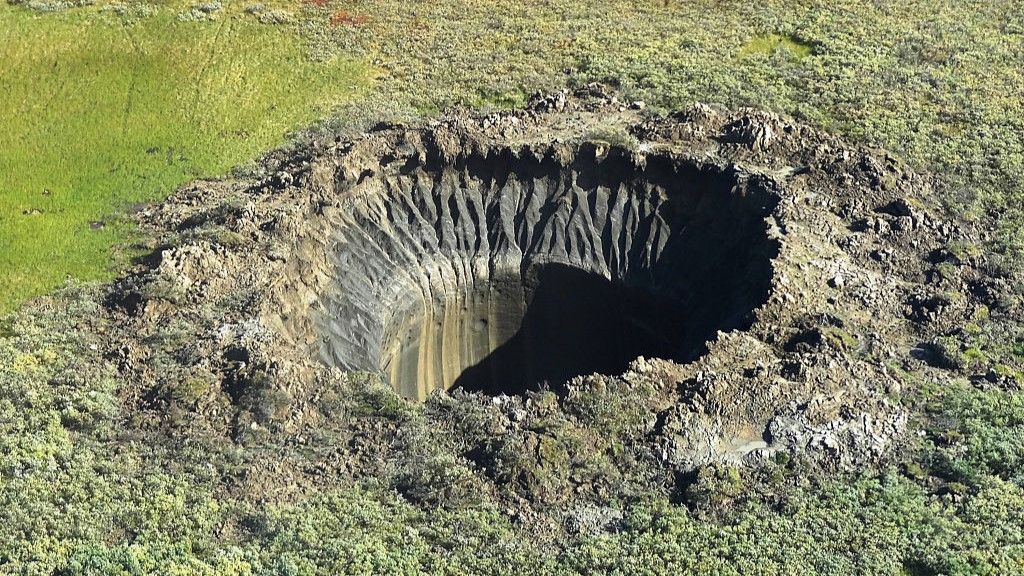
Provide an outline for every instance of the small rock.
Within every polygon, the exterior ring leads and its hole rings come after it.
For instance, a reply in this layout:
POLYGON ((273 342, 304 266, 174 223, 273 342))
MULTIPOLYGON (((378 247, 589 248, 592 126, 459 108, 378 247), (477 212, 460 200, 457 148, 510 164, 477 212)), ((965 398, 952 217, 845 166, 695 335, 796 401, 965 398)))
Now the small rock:
POLYGON ((275 174, 275 179, 277 183, 281 186, 285 187, 290 186, 294 182, 294 178, 292 174, 286 171, 280 171, 275 174))
POLYGON ((833 288, 842 288, 845 284, 845 278, 841 275, 837 274, 828 281, 829 286, 833 288))

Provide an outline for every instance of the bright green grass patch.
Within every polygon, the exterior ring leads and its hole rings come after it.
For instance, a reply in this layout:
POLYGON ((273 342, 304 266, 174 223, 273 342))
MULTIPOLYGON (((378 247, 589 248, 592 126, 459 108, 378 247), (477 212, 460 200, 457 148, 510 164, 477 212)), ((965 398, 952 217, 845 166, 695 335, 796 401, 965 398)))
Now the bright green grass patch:
POLYGON ((777 34, 768 34, 755 37, 748 42, 740 51, 740 56, 745 56, 758 54, 771 55, 783 50, 788 52, 797 59, 801 59, 811 55, 813 52, 813 46, 809 44, 790 37, 777 34))
POLYGON ((232 167, 284 141, 286 132, 309 123, 369 83, 371 68, 340 56, 321 63, 308 59, 301 39, 289 28, 261 24, 245 16, 225 17, 217 22, 183 22, 169 9, 135 22, 89 10, 40 15, 4 5, 0 7, 0 194, 0 312, 11 309, 26 297, 44 292, 70 275, 84 280, 110 275, 111 247, 127 239, 129 227, 109 222, 111 213, 133 204, 158 199, 192 178, 225 173, 232 167))

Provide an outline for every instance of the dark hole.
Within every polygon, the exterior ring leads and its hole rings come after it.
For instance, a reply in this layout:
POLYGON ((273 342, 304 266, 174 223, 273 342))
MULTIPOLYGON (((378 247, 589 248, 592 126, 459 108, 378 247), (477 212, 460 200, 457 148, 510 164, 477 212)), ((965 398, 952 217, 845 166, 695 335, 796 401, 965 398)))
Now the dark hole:
MULTIPOLYGON (((623 372, 638 356, 656 357, 683 361, 694 354, 688 348, 686 313, 680 304, 645 289, 610 281, 602 276, 564 265, 550 264, 533 269, 523 284, 528 301, 520 328, 513 336, 478 363, 466 369, 455 382, 456 387, 493 394, 517 394, 544 384, 556 389, 575 376, 595 373, 614 374, 623 372)), ((518 291, 506 290, 504 294, 515 295, 518 291)))
POLYGON ((620 374, 639 356, 686 362, 703 353, 716 332, 750 327, 755 309, 767 300, 778 243, 768 237, 765 219, 777 201, 773 182, 734 169, 653 155, 638 167, 630 153, 612 153, 597 162, 591 149, 567 166, 549 155, 521 156, 503 148, 447 166, 441 156, 377 176, 386 185, 350 195, 333 258, 339 275, 322 300, 328 315, 320 320, 322 360, 345 370, 380 371, 402 396, 421 400, 434 391, 456 387, 491 394, 516 394, 546 386, 561 392, 572 377, 595 373, 620 374))

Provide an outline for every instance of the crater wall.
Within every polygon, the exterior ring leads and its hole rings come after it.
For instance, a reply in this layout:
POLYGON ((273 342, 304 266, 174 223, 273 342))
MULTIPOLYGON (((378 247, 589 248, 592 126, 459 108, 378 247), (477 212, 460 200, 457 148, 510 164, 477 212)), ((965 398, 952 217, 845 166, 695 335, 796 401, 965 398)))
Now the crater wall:
POLYGON ((639 158, 626 149, 584 143, 562 161, 554 148, 523 156, 510 149, 489 150, 448 164, 409 162, 364 179, 350 194, 332 230, 334 278, 323 299, 321 358, 346 370, 381 371, 405 397, 422 399, 432 391, 457 386, 494 393, 517 393, 544 383, 556 387, 576 375, 622 372, 638 355, 685 361, 693 358, 716 331, 743 327, 768 294, 775 244, 767 239, 765 219, 777 200, 765 180, 713 165, 655 155, 639 158))

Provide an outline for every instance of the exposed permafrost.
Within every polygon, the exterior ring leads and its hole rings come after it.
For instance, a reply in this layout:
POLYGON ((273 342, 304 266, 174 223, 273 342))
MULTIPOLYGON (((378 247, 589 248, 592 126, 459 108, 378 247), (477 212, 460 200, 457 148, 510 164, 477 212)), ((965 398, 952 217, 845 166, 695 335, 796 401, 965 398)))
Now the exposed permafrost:
MULTIPOLYGON (((596 88, 535 98, 526 109, 484 116, 457 115, 417 127, 383 126, 351 138, 330 139, 266 158, 258 178, 197 183, 139 215, 161 247, 110 291, 118 331, 108 355, 137 390, 131 396, 143 411, 173 415, 166 391, 183 382, 213 382, 196 402, 193 421, 246 442, 271 430, 302 446, 327 425, 347 427, 354 441, 341 449, 364 477, 378 477, 378 465, 406 449, 392 432, 403 422, 392 400, 363 390, 364 371, 383 373, 408 398, 450 387, 510 394, 547 383, 565 394, 525 394, 485 399, 469 393, 433 394, 422 414, 468 454, 480 454, 513 437, 527 453, 542 456, 548 423, 572 421, 595 427, 575 438, 599 436, 612 420, 652 477, 671 479, 712 461, 762 462, 781 451, 836 467, 857 468, 883 461, 906 437, 907 412, 900 403, 902 370, 936 380, 926 345, 1003 302, 1004 286, 946 248, 974 238, 957 224, 924 208, 936 204, 925 179, 883 153, 854 146, 783 117, 750 110, 726 112, 699 105, 664 118, 644 114, 596 88), (596 133, 625 143, 629 148, 605 144, 596 133), (367 445, 382 451, 382 459, 362 453, 367 445)), ((616 478, 578 480, 574 496, 616 478)), ((546 473, 542 478, 574 478, 579 469, 546 473)))
POLYGON ((777 200, 766 180, 731 169, 654 154, 642 156, 596 143, 572 149, 553 147, 520 155, 506 148, 468 155, 454 163, 430 166, 413 159, 363 179, 336 213, 334 225, 334 282, 325 295, 322 355, 326 362, 350 370, 381 371, 405 397, 423 399, 428 393, 455 385, 495 393, 515 393, 546 383, 557 387, 573 376, 596 373, 620 374, 638 355, 688 361, 716 331, 741 327, 767 296, 776 244, 767 238, 765 218, 777 200))

